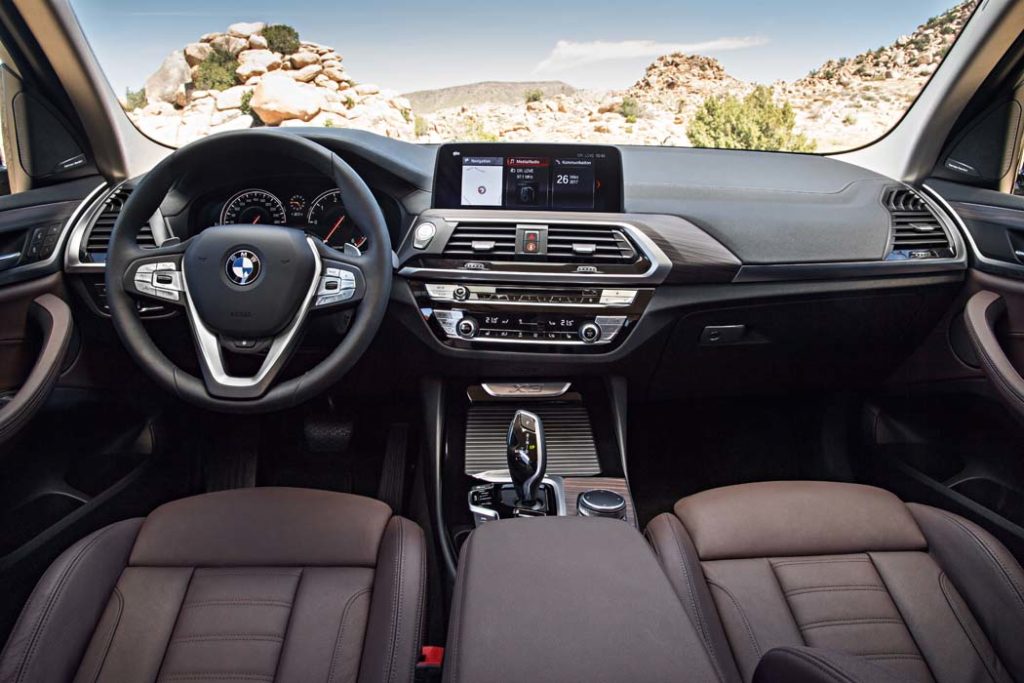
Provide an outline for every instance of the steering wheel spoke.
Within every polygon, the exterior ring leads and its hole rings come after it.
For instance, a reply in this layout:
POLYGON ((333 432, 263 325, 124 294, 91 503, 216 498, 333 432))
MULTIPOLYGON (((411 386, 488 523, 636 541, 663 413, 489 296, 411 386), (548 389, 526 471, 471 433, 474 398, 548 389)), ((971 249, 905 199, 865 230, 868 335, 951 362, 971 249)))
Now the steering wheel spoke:
POLYGON ((180 306, 185 304, 185 294, 182 271, 182 259, 187 242, 145 251, 145 255, 135 259, 126 267, 123 286, 126 291, 137 296, 180 306))

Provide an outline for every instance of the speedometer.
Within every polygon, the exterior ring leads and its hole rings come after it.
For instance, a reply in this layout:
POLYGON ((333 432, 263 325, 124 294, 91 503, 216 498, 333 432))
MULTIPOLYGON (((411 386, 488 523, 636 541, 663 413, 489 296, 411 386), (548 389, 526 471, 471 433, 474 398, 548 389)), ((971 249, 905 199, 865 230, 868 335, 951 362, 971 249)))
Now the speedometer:
POLYGON ((307 218, 308 230, 320 237, 327 245, 337 248, 343 248, 345 244, 349 244, 364 252, 369 246, 367 237, 350 218, 342 201, 340 190, 334 189, 323 192, 315 199, 310 207, 307 218))
POLYGON ((285 209, 281 201, 272 193, 259 189, 247 189, 237 193, 226 202, 220 216, 220 224, 263 224, 284 225, 287 221, 285 209))

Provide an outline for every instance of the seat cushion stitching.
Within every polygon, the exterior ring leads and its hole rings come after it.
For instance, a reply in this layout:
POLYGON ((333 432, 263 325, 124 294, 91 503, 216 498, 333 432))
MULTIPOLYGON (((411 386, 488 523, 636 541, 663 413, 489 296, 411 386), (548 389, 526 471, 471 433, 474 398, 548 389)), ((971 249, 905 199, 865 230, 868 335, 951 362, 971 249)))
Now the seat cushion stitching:
POLYGON ((411 667, 414 671, 418 662, 420 653, 420 646, 422 646, 422 630, 424 623, 425 598, 426 588, 426 554, 421 546, 420 551, 420 572, 418 586, 417 613, 416 622, 414 626, 414 638, 411 667))
POLYGON ((1024 597, 1021 590, 1014 581, 1012 576, 996 554, 992 552, 987 543, 976 534, 968 527, 964 525, 952 515, 948 515, 944 511, 938 510, 939 514, 958 528, 970 538, 984 551, 984 555, 993 563, 997 566, 1000 571, 998 573, 1006 584, 1010 587, 1011 591, 1015 596, 1020 606, 1024 609, 1024 597))
POLYGON ((848 558, 850 559, 840 558, 830 558, 828 559, 810 559, 788 560, 782 560, 776 559, 771 561, 774 566, 800 565, 811 564, 853 563, 865 563, 870 561, 866 559, 848 558))
POLYGON ((94 682, 99 679, 106 662, 107 658, 122 617, 124 608, 124 598, 119 588, 115 585, 113 597, 117 600, 117 615, 113 627, 110 631, 107 641, 102 651, 103 653, 98 667, 95 674, 92 679, 94 682))
POLYGON ((189 673, 171 674, 163 678, 163 680, 233 680, 256 681, 274 681, 273 677, 264 674, 252 673, 197 672, 187 672, 189 673))
POLYGON ((23 681, 28 667, 51 615, 53 607, 58 601, 63 592, 69 578, 90 549, 115 527, 111 526, 99 532, 93 540, 84 546, 75 556, 62 573, 54 591, 47 600, 43 612, 40 616, 40 620, 33 631, 29 646, 18 670, 16 681, 23 681))
MULTIPOLYGON (((175 616, 170 633, 172 638, 179 620, 186 600, 188 596, 195 573, 195 567, 192 567, 182 597, 182 601, 175 616)), ((167 653, 169 649, 169 641, 164 647, 159 666, 157 669, 157 678, 158 682, 162 678, 161 674, 167 657, 167 653)))
POLYGON ((333 650, 331 664, 327 681, 331 683, 334 681, 340 649, 350 607, 360 597, 371 592, 369 588, 359 591, 352 595, 346 603, 341 616, 333 650))
MULTIPOLYGON (((867 557, 871 563, 874 570, 889 597, 890 601, 903 623, 907 634, 917 651, 918 658, 922 661, 932 680, 938 680, 929 662, 925 659, 918 643, 915 635, 911 630, 904 615, 889 589, 884 577, 878 569, 872 553, 868 553, 867 557)), ((887 653, 890 654, 903 654, 901 653, 887 653)), ((876 654, 888 654, 886 653, 873 653, 876 654)))
POLYGON ((225 634, 191 635, 172 638, 171 643, 186 642, 225 641, 243 640, 284 642, 284 637, 273 634, 262 634, 255 633, 251 634, 225 634))
POLYGON ((730 591, 723 586, 709 580, 708 585, 718 589, 724 593, 730 600, 736 609, 743 623, 749 639, 754 648, 755 654, 760 659, 762 652, 759 643, 754 633, 747 617, 742 607, 730 591))
POLYGON ((394 672, 395 658, 397 654, 398 646, 397 642, 401 624, 401 612, 400 608, 402 583, 402 571, 404 567, 404 531, 401 517, 394 517, 398 531, 398 552, 394 564, 395 577, 392 588, 391 629, 389 649, 385 662, 385 672, 384 681, 390 681, 394 672))
POLYGON ((280 646, 278 647, 277 658, 274 667, 274 672, 273 679, 275 679, 280 668, 290 627, 295 613, 295 606, 302 581, 305 575, 305 569, 300 567, 296 575, 296 579, 291 598, 288 617, 285 623, 284 631, 280 637, 280 646))
POLYGON ((902 625, 902 620, 895 618, 872 618, 866 617, 864 618, 856 618, 813 622, 799 626, 800 631, 826 627, 853 625, 862 624, 898 624, 902 625))
POLYGON ((183 607, 188 608, 214 606, 264 606, 285 607, 290 608, 293 603, 286 601, 267 599, 228 599, 215 599, 203 600, 185 603, 183 607))
POLYGON ((976 654, 992 680, 999 680, 986 657, 983 656, 978 644, 962 618, 960 611, 949 592, 950 584, 944 571, 940 571, 938 582, 942 593, 955 618, 972 646, 976 654))
POLYGON ((801 629, 799 627, 799 623, 787 596, 785 594, 785 589, 779 577, 773 560, 769 558, 767 561, 770 573, 774 579, 782 597, 792 621, 797 628, 804 645, 808 644, 801 629))
POLYGON ((714 645, 710 636, 710 630, 696 600, 696 585, 687 565, 681 542, 678 536, 678 530, 669 522, 669 529, 679 555, 679 563, 689 590, 688 595, 691 608, 697 620, 701 637, 711 656, 713 665, 720 680, 725 680, 720 670, 714 645))
POLYGON ((788 597, 807 593, 826 592, 864 591, 886 592, 883 588, 877 586, 861 585, 831 585, 829 586, 824 586, 808 588, 792 589, 783 593, 788 597))
POLYGON ((884 660, 888 659, 901 660, 908 660, 906 659, 918 660, 924 662, 924 658, 920 654, 912 653, 880 653, 878 654, 864 654, 858 655, 859 657, 870 660, 884 660))

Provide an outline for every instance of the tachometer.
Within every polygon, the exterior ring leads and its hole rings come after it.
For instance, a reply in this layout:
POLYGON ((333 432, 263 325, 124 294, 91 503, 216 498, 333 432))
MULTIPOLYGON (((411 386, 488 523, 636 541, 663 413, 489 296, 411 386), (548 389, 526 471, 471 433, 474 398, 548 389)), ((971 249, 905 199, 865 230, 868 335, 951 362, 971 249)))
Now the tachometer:
POLYGON ((284 225, 287 221, 285 209, 281 201, 272 193, 259 189, 247 189, 237 193, 226 202, 220 216, 220 224, 263 224, 284 225))
POLYGON ((317 235, 328 245, 340 249, 346 244, 350 244, 364 252, 369 246, 367 238, 348 216, 338 189, 332 189, 322 193, 311 204, 307 218, 308 227, 309 231, 317 235))

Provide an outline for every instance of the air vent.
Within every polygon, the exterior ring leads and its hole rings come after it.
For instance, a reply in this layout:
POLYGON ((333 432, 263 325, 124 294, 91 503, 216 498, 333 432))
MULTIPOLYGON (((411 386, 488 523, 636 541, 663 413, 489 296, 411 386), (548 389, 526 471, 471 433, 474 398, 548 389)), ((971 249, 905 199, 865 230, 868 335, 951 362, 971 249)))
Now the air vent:
POLYGON ((568 263, 619 264, 633 264, 637 259, 637 252, 622 230, 613 226, 591 225, 550 225, 548 232, 547 245, 548 261, 568 263))
MULTIPOLYGON (((111 234, 115 223, 125 203, 132 192, 131 188, 122 186, 110 195, 104 203, 103 209, 88 232, 83 250, 83 260, 100 263, 105 262, 111 234)), ((148 223, 142 226, 138 234, 137 240, 140 247, 144 248, 152 248, 156 246, 151 227, 148 223)))
POLYGON ((515 255, 516 237, 516 224, 492 223, 482 225, 461 224, 456 227, 444 248, 443 256, 477 258, 482 260, 513 259, 515 255))
POLYGON ((925 201, 914 191, 907 189, 894 189, 885 196, 885 205, 891 216, 893 245, 887 260, 901 260, 937 258, 948 258, 954 255, 949 238, 941 223, 925 201))

